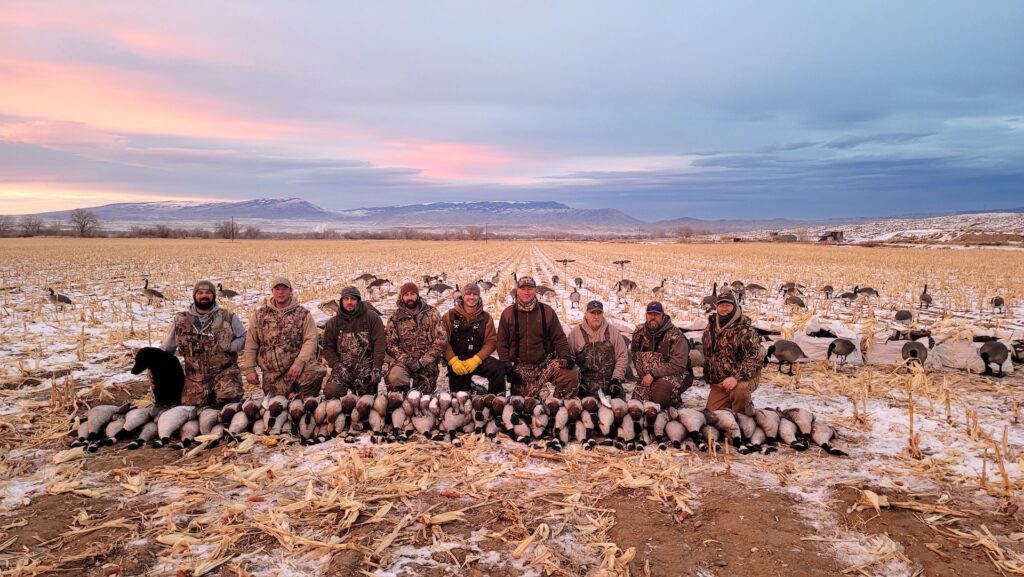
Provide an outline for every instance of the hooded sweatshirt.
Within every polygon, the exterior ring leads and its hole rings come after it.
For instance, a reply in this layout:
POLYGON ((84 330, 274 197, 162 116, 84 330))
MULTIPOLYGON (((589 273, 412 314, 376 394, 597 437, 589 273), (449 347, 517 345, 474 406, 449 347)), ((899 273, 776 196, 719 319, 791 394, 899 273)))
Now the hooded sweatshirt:
POLYGON ((451 344, 455 314, 461 315, 467 324, 473 324, 478 318, 482 320, 481 324, 484 332, 483 337, 483 344, 475 354, 482 360, 487 358, 495 351, 497 342, 497 334, 494 323, 490 315, 483 308, 482 303, 478 305, 472 313, 466 310, 464 303, 460 303, 446 313, 443 319, 449 338, 445 347, 444 356, 446 362, 456 356, 451 344))
POLYGON ((633 354, 640 352, 660 352, 664 361, 650 372, 656 378, 673 375, 683 375, 686 371, 689 361, 689 344, 684 334, 673 324, 669 315, 665 314, 660 325, 653 331, 649 330, 646 323, 639 324, 634 331, 632 343, 632 350, 633 354))
POLYGON ((378 313, 363 301, 359 300, 354 311, 350 313, 340 308, 336 315, 327 321, 322 338, 322 355, 332 367, 343 360, 337 349, 339 333, 355 333, 366 332, 371 349, 373 369, 380 369, 385 359, 386 339, 384 325, 378 313))
MULTIPOLYGON (((263 306, 252 313, 249 320, 249 330, 246 337, 243 355, 240 365, 242 369, 246 371, 254 369, 257 365, 257 357, 260 347, 265 345, 269 337, 263 331, 260 320, 261 316, 279 327, 285 316, 304 313, 298 309, 302 306, 293 294, 290 301, 283 310, 277 308, 272 297, 268 298, 263 306)), ((296 359, 304 365, 313 359, 316 352, 318 333, 312 315, 306 310, 302 322, 302 343, 296 359)))
POLYGON ((526 304, 519 303, 509 306, 502 313, 499 321, 497 347, 499 359, 505 362, 514 362, 529 365, 537 365, 543 363, 549 351, 558 359, 571 359, 573 355, 565 335, 562 325, 555 312, 550 306, 535 300, 526 304), (519 325, 519 358, 515 358, 516 354, 516 333, 515 324, 518 317, 519 325), (544 322, 545 318, 548 332, 549 343, 544 343, 544 322))
MULTIPOLYGON (((230 352, 236 353, 242 349, 246 340, 246 331, 245 327, 239 319, 238 315, 230 314, 233 337, 230 346, 230 352)), ((214 315, 220 308, 218 304, 214 303, 211 309, 203 313, 198 311, 193 303, 185 312, 191 319, 194 326, 203 327, 207 326, 211 321, 214 315)), ((162 349, 173 354, 177 348, 177 341, 174 324, 172 323, 168 333, 161 345, 162 349)))
POLYGON ((574 356, 580 352, 586 344, 584 337, 584 332, 592 343, 605 340, 605 331, 608 330, 608 338, 613 346, 615 354, 615 364, 612 374, 612 378, 623 380, 629 363, 629 349, 621 334, 606 318, 602 318, 602 324, 595 330, 591 330, 589 326, 585 320, 574 327, 570 332, 567 338, 570 347, 574 356))

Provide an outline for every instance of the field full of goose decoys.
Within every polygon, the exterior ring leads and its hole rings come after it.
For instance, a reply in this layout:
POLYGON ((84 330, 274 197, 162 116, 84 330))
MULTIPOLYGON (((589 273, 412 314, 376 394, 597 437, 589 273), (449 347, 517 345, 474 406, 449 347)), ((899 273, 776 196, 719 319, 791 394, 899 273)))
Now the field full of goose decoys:
POLYGON ((0 574, 251 575, 324 575, 347 571, 372 575, 511 574, 607 575, 648 574, 789 574, 799 562, 807 574, 1024 574, 1023 528, 1018 521, 1024 457, 1019 408, 1024 339, 1024 256, 1020 251, 757 244, 527 242, 111 240, 3 239, 0 248, 0 574), (424 300, 445 313, 469 283, 480 287, 483 306, 495 320, 511 302, 520 276, 536 278, 538 299, 552 307, 566 332, 584 319, 583 304, 601 300, 607 320, 628 340, 654 299, 689 340, 695 383, 674 407, 629 398, 637 378, 630 366, 621 399, 598 395, 556 399, 546 387, 538 399, 488 391, 483 380, 467 392, 450 392, 443 369, 436 390, 342 395, 337 398, 270 396, 247 384, 242 400, 219 407, 182 405, 162 387, 180 377, 140 361, 163 340, 174 314, 192 303, 192 284, 203 278, 216 284, 217 303, 245 319, 270 296, 270 279, 284 274, 320 329, 338 310, 341 287, 355 285, 386 322, 396 307, 398 286, 414 281, 424 300), (730 290, 760 337, 762 371, 751 414, 707 410, 701 338, 718 295, 730 290), (780 530, 770 537, 746 518, 774 519, 780 530), (738 536, 744 547, 725 543, 710 528, 738 536))

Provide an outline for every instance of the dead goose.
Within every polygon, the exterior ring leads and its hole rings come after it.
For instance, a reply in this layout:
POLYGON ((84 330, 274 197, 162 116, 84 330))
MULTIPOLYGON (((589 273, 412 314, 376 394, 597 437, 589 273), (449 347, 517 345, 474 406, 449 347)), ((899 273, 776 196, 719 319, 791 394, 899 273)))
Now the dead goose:
POLYGON ((185 405, 170 408, 163 412, 157 420, 157 437, 153 440, 152 445, 158 448, 170 443, 172 436, 176 434, 186 422, 192 421, 196 413, 196 407, 185 405))
POLYGON ((905 362, 914 362, 923 363, 927 358, 929 353, 928 349, 924 344, 914 341, 909 341, 902 346, 901 355, 905 362))
POLYGON ((142 427, 134 440, 125 447, 130 450, 134 450, 139 448, 156 438, 158 429, 157 427, 157 423, 153 421, 149 421, 142 427))
POLYGON ((777 411, 771 410, 759 409, 755 411, 754 418, 756 423, 764 432, 766 436, 768 445, 774 445, 778 434, 780 424, 781 416, 777 411))
POLYGON ((856 346, 851 340, 844 338, 837 338, 830 343, 827 350, 827 360, 829 360, 833 354, 836 355, 841 364, 845 364, 848 356, 856 351, 856 346))
POLYGON ((792 341, 782 339, 773 342, 769 347, 763 363, 764 366, 768 366, 770 358, 774 355, 779 365, 779 371, 781 374, 783 363, 789 363, 789 370, 788 375, 794 375, 793 368, 795 363, 798 359, 807 357, 798 344, 792 341))
POLYGON ((708 410, 704 410, 704 414, 709 424, 723 433, 731 442, 734 448, 739 449, 743 444, 743 436, 734 412, 727 410, 718 410, 712 411, 708 410))
POLYGON ((807 442, 799 438, 797 426, 790 420, 784 418, 780 420, 778 435, 779 439, 797 451, 805 451, 808 447, 807 442))
POLYGON ((1009 348, 1001 342, 997 341, 991 341, 983 344, 979 349, 979 354, 985 365, 985 370, 983 374, 992 374, 991 364, 995 364, 998 368, 997 377, 1004 377, 1002 367, 1009 357, 1009 348))
POLYGON ((848 456, 847 453, 832 446, 830 443, 836 436, 835 431, 827 424, 820 422, 814 422, 811 434, 811 440, 831 455, 838 456, 848 456))
POLYGON ((794 423, 797 427, 802 438, 806 439, 810 437, 815 419, 814 414, 807 410, 802 408, 792 408, 782 411, 784 417, 794 423))

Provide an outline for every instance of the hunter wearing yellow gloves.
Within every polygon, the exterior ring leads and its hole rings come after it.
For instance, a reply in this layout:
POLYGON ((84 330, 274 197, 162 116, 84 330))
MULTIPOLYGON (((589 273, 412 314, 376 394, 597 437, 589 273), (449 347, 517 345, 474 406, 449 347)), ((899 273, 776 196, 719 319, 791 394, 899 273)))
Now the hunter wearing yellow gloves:
POLYGON ((452 392, 471 391, 472 376, 477 375, 488 380, 488 393, 505 394, 505 367, 498 359, 491 357, 496 347, 497 335, 492 317, 483 308, 479 288, 475 283, 463 287, 463 297, 443 318, 450 338, 444 354, 449 367, 448 373, 449 387, 452 392))

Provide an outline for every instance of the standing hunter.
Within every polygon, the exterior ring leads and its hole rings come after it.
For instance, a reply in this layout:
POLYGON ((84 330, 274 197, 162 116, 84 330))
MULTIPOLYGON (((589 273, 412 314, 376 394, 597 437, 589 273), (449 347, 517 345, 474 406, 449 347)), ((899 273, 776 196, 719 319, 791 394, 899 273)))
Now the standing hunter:
POLYGON ((613 398, 624 398, 622 383, 625 377, 629 362, 629 349, 619 331, 607 321, 603 313, 603 303, 597 300, 593 300, 586 304, 584 321, 573 328, 568 335, 569 346, 574 353, 576 364, 579 369, 580 387, 579 396, 598 395, 599 390, 613 398))
POLYGON ((266 396, 282 395, 287 396, 311 397, 319 394, 326 371, 320 366, 315 357, 318 339, 317 329, 311 313, 301 305, 294 295, 291 281, 283 276, 273 280, 270 296, 262 306, 251 314, 241 364, 249 384, 255 386, 260 384, 260 377, 255 370, 258 365, 262 373, 262 389, 266 396))
POLYGON ((448 367, 449 388, 452 392, 471 391, 472 376, 477 375, 488 379, 488 393, 504 395, 505 391, 505 366, 498 360, 490 355, 496 350, 497 336, 492 318, 489 313, 484 310, 479 287, 475 284, 469 284, 462 289, 462 300, 446 313, 443 319, 449 338, 444 354, 448 367))
POLYGON ((193 285, 193 303, 187 310, 176 313, 173 318, 169 333, 162 343, 162 348, 167 352, 180 354, 184 360, 185 383, 181 402, 186 405, 204 405, 219 406, 240 400, 243 394, 242 375, 237 363, 238 351, 242 350, 246 337, 245 327, 235 314, 219 307, 216 301, 216 288, 210 281, 202 280, 193 285))
POLYGON ((332 373, 324 387, 324 395, 328 398, 338 398, 351 392, 357 395, 376 394, 381 380, 386 347, 385 328, 377 311, 363 301, 357 287, 351 285, 342 288, 339 311, 326 323, 322 339, 322 355, 332 369, 332 373))
POLYGON ((759 337, 747 316, 743 315, 732 292, 727 291, 716 296, 716 312, 708 317, 708 324, 702 338, 705 359, 704 366, 704 377, 710 386, 707 408, 711 410, 730 409, 738 413, 752 415, 754 411, 751 401, 752 392, 757 388, 761 374, 763 354, 761 350, 759 337))
POLYGON ((681 406, 681 395, 692 385, 693 375, 689 360, 689 344, 683 332, 673 324, 669 315, 665 314, 662 303, 653 300, 646 307, 645 322, 635 328, 631 345, 633 361, 638 380, 632 394, 633 399, 658 403, 663 408, 681 406))
POLYGON ((387 353, 394 361, 385 380, 389 390, 406 391, 412 386, 423 393, 434 393, 439 374, 438 362, 443 354, 448 341, 447 331, 437 310, 420 298, 418 286, 411 281, 401 285, 396 311, 390 316, 386 329, 387 353))
POLYGON ((499 358, 504 363, 512 394, 527 397, 538 397, 545 383, 550 382, 554 385, 554 397, 565 399, 575 396, 578 388, 578 374, 572 352, 558 317, 551 307, 538 301, 536 283, 531 276, 523 276, 518 279, 515 303, 504 310, 499 320, 497 349, 499 358))

